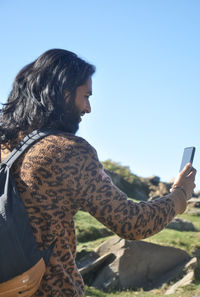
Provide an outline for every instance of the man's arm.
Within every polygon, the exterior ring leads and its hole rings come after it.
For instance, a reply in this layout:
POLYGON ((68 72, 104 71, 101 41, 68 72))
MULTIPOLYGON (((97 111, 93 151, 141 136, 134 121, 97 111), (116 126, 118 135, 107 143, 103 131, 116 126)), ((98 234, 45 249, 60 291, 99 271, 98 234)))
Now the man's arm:
POLYGON ((84 154, 80 177, 80 183, 81 191, 78 196, 79 204, 83 210, 88 211, 93 216, 110 229, 121 237, 128 239, 142 239, 152 235, 160 231, 174 218, 177 213, 182 213, 186 207, 186 203, 182 191, 176 191, 164 197, 152 201, 136 203, 132 200, 126 198, 128 197, 114 185, 109 177, 106 175, 94 149, 88 145, 87 154, 84 154))

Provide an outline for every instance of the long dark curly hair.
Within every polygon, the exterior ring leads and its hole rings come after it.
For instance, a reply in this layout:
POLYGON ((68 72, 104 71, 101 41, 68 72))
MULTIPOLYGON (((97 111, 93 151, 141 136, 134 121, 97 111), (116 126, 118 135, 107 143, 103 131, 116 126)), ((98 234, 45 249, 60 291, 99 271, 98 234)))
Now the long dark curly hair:
POLYGON ((28 131, 49 127, 61 130, 67 132, 75 133, 73 123, 71 123, 71 114, 73 109, 75 96, 77 87, 85 83, 88 79, 95 71, 95 67, 77 56, 76 54, 66 50, 60 49, 50 49, 40 56, 33 62, 25 66, 17 75, 14 81, 13 86, 7 101, 0 111, 0 143, 5 143, 17 137, 19 132, 28 131), (69 94, 66 100, 66 93, 69 94))

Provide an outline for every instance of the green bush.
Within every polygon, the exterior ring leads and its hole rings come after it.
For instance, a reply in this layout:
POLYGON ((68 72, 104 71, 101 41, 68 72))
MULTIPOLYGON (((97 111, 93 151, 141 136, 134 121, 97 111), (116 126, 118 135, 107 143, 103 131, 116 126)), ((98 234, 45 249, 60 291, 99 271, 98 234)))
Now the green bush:
POLYGON ((110 160, 103 161, 102 163, 104 167, 104 168, 117 174, 121 177, 128 182, 132 184, 133 183, 137 183, 139 182, 139 178, 131 172, 130 168, 127 166, 122 166, 120 163, 116 162, 113 161, 109 159, 110 160))
MULTIPOLYGON (((141 198, 142 197, 138 197, 138 192, 143 193, 143 197, 148 197, 149 193, 149 187, 147 183, 144 179, 138 177, 137 175, 133 174, 128 166, 123 166, 119 163, 115 162, 111 160, 107 160, 103 162, 102 163, 104 167, 104 168, 108 175, 110 175, 112 179, 112 173, 116 174, 120 177, 120 181, 116 184, 120 190, 127 194, 128 197, 131 198, 140 200, 141 198)), ((113 182, 115 182, 114 179, 113 182)))

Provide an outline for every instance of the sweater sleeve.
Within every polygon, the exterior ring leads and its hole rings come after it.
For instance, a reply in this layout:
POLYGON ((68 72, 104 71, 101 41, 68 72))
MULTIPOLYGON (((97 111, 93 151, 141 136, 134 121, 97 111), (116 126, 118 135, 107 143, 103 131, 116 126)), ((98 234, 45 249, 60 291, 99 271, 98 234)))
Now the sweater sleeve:
POLYGON ((87 211, 99 221, 121 237, 126 239, 135 240, 147 238, 163 229, 175 216, 177 212, 176 205, 180 199, 176 197, 175 193, 170 194, 161 198, 152 201, 135 203, 133 200, 127 198, 126 194, 119 190, 112 182, 109 176, 104 172, 102 164, 99 161, 95 150, 88 144, 83 157, 81 154, 80 160, 82 160, 82 165, 80 166, 79 193, 78 197, 80 208, 85 211, 87 211))

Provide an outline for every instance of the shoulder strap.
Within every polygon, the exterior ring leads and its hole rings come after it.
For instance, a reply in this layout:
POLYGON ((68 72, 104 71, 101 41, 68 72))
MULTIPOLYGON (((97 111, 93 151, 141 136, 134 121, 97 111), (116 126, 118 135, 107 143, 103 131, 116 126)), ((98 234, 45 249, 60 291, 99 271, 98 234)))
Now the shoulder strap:
POLYGON ((40 139, 44 138, 46 136, 54 133, 58 133, 58 130, 36 130, 34 131, 25 137, 9 155, 2 163, 4 163, 9 167, 11 167, 13 164, 21 154, 33 144, 40 139))

